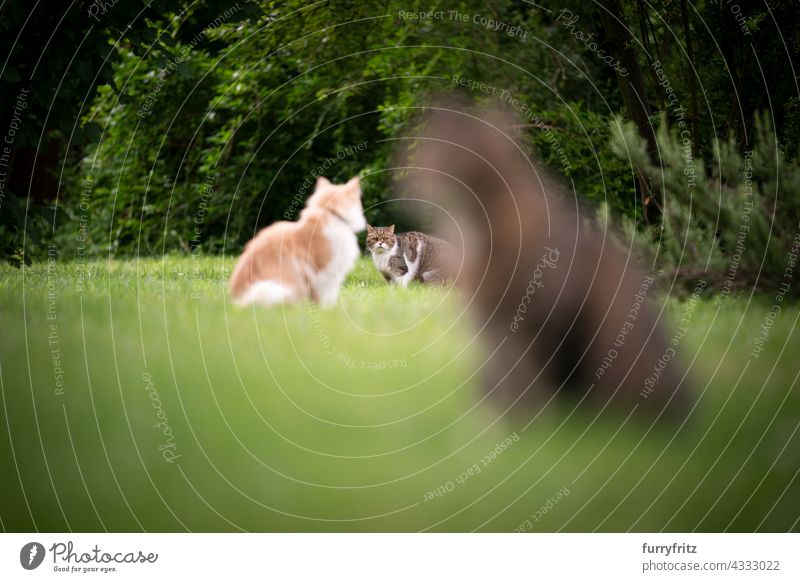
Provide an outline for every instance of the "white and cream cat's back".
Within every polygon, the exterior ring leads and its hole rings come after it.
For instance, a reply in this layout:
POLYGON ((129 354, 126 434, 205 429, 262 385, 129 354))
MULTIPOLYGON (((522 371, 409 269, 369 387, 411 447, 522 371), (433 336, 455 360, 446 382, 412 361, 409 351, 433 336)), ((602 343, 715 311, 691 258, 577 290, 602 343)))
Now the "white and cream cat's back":
POLYGON ((255 303, 269 305, 290 300, 299 293, 300 289, 295 288, 291 283, 296 277, 286 275, 286 271, 298 271, 299 267, 294 261, 288 262, 291 256, 287 254, 287 263, 281 260, 280 249, 289 245, 284 245, 284 241, 296 237, 300 227, 298 223, 281 221, 262 229, 246 244, 243 252, 236 264, 230 279, 230 290, 237 304, 243 306, 255 303))

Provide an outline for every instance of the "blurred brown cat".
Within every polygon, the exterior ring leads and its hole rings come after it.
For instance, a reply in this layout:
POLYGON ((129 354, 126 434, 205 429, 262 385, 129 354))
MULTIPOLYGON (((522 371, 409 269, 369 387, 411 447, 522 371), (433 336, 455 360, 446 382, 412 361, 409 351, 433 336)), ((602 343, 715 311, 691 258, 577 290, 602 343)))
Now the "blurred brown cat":
POLYGON ((561 186, 526 155, 513 130, 517 120, 503 112, 444 106, 433 109, 422 121, 423 132, 411 140, 410 156, 401 165, 414 168, 400 187, 410 197, 419 196, 437 204, 454 218, 440 224, 445 239, 465 242, 456 249, 462 265, 457 281, 469 304, 488 358, 484 367, 485 389, 511 402, 524 401, 545 405, 555 393, 602 407, 610 401, 624 409, 637 408, 657 415, 664 409, 685 410, 686 399, 680 387, 683 374, 674 358, 664 370, 658 363, 671 348, 665 338, 657 315, 647 300, 654 278, 643 275, 607 236, 584 224, 588 218, 574 198, 570 204, 561 186), (660 371, 656 386, 646 391, 657 366, 660 371))

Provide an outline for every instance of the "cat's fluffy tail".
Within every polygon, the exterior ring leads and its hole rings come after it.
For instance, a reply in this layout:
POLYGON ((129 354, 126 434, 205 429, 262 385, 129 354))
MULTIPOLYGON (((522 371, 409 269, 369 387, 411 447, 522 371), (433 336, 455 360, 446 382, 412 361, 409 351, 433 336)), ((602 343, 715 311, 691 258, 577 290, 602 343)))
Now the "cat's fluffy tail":
POLYGON ((242 295, 235 300, 236 304, 240 306, 247 306, 253 304, 257 304, 269 306, 293 300, 295 296, 294 291, 287 286, 278 282, 271 280, 265 280, 253 283, 242 295))

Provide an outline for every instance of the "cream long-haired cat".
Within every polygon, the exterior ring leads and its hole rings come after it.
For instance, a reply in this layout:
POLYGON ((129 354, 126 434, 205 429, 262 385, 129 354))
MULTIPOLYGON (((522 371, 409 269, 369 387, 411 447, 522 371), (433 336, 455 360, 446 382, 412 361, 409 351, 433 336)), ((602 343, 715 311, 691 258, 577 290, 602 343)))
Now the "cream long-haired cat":
POLYGON ((313 194, 308 200, 297 222, 280 221, 262 229, 246 246, 231 276, 230 289, 235 301, 240 305, 258 304, 267 305, 296 301, 308 297, 324 306, 335 305, 341 284, 359 256, 360 251, 355 233, 365 229, 366 221, 363 215, 359 177, 354 177, 343 185, 334 185, 325 178, 319 177, 313 194))

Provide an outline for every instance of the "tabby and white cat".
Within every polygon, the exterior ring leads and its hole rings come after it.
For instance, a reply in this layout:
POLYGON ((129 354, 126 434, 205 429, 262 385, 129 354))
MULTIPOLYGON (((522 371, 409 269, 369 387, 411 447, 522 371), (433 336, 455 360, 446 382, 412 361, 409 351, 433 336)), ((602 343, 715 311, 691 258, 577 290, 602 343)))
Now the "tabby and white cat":
POLYGON ((428 284, 443 284, 450 281, 452 251, 449 244, 442 239, 420 232, 411 232, 395 234, 394 225, 387 227, 374 227, 367 225, 367 247, 371 254, 375 265, 387 281, 405 288, 412 280, 428 284))
POLYGON ((231 276, 230 291, 239 305, 257 304, 268 305, 299 300, 308 297, 324 306, 336 304, 341 283, 352 268, 360 253, 355 233, 363 230, 366 225, 361 200, 361 191, 358 176, 343 185, 334 185, 322 176, 317 181, 314 193, 308 200, 297 222, 277 222, 261 230, 246 246, 231 276))

